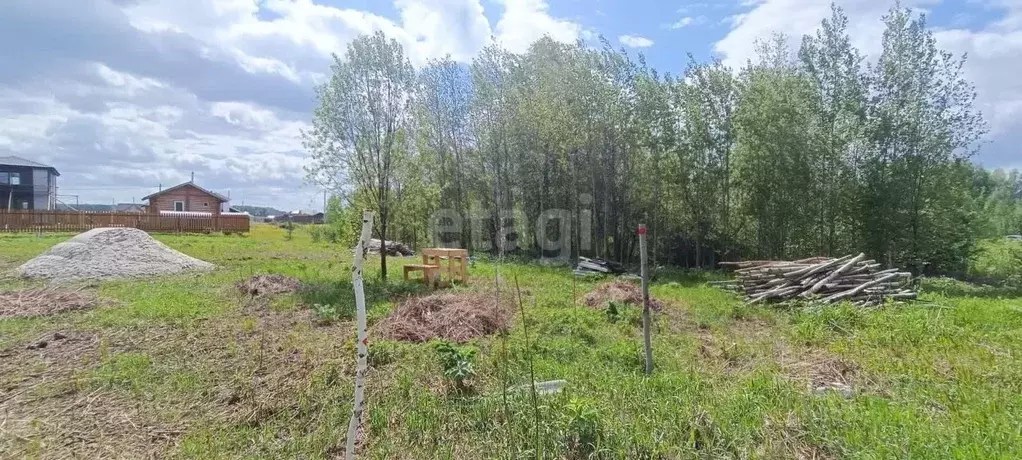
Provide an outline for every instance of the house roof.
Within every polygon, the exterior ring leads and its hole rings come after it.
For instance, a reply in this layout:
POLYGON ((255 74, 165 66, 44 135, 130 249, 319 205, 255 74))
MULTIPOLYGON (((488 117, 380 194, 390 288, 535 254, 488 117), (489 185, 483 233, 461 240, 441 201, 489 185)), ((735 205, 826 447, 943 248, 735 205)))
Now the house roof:
POLYGON ((19 166, 26 167, 50 169, 55 175, 60 176, 59 172, 52 166, 47 165, 15 156, 0 156, 0 165, 19 166))
POLYGON ((128 203, 118 203, 115 207, 115 211, 121 211, 140 210, 144 207, 140 204, 128 203))
POLYGON ((211 191, 197 185, 192 182, 186 182, 181 184, 168 188, 156 193, 151 194, 142 198, 142 200, 148 200, 153 197, 157 196, 189 186, 199 190, 214 197, 223 202, 229 202, 229 198, 217 193, 211 191))

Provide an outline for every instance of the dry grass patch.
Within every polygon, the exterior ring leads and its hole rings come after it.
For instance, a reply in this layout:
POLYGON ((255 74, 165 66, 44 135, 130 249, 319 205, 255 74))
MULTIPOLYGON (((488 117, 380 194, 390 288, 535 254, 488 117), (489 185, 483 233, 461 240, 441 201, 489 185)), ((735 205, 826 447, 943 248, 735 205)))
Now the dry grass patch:
POLYGON ((0 351, 0 426, 0 450, 15 457, 69 458, 152 458, 164 450, 180 432, 179 428, 158 421, 158 412, 148 411, 129 396, 106 385, 94 385, 92 371, 103 365, 103 356, 109 346, 91 332, 75 331, 57 331, 44 334, 20 346, 0 351))
POLYGON ((75 292, 52 289, 23 289, 0 293, 0 319, 22 317, 45 316, 54 315, 62 312, 88 309, 94 307, 98 302, 94 295, 86 292, 75 292))
POLYGON ((244 294, 255 297, 297 292, 302 288, 302 283, 298 280, 294 278, 277 274, 265 274, 253 276, 245 280, 236 283, 236 288, 244 294))
MULTIPOLYGON (((601 285, 592 291, 586 294, 583 298, 584 303, 591 308, 604 308, 611 302, 626 303, 642 307, 643 303, 643 299, 641 286, 635 283, 619 279, 601 285)), ((663 310, 665 305, 663 301, 650 296, 650 308, 654 311, 659 312, 663 310)))
POLYGON ((508 296, 501 296, 501 304, 496 304, 496 297, 492 293, 472 292, 442 292, 429 295, 409 298, 396 307, 392 313, 374 327, 383 336, 391 339, 416 342, 423 342, 439 338, 461 343, 476 337, 492 334, 508 327, 514 314, 514 308, 508 296))

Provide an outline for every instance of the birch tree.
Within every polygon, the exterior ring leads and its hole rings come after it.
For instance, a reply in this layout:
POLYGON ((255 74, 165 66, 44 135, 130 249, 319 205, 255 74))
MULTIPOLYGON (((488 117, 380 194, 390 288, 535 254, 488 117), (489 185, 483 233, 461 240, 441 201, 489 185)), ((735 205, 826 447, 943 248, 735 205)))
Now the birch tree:
POLYGON ((385 280, 387 275, 386 241, 394 207, 394 190, 400 187, 398 173, 411 152, 409 146, 412 124, 411 107, 415 89, 415 73, 399 42, 387 38, 381 31, 371 35, 361 36, 349 44, 343 59, 334 54, 330 81, 317 88, 317 107, 313 114, 312 129, 303 133, 304 146, 311 153, 311 165, 306 169, 310 179, 333 189, 348 191, 348 196, 362 192, 370 205, 378 211, 376 229, 381 241, 381 278, 385 280))

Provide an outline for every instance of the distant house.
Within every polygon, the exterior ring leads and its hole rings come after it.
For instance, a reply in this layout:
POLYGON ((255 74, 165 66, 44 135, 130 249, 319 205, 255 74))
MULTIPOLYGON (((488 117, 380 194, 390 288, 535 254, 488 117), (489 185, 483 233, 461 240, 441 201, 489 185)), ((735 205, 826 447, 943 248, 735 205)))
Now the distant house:
POLYGON ((48 210, 55 209, 57 200, 56 187, 56 177, 60 175, 54 167, 15 156, 2 156, 0 160, 0 209, 48 210))
POLYGON ((324 213, 320 212, 301 210, 295 210, 276 217, 274 218, 275 222, 288 222, 306 224, 320 224, 324 223, 325 219, 324 213))
POLYGON ((206 213, 214 215, 220 215, 225 204, 229 202, 229 198, 201 187, 191 182, 185 182, 142 198, 148 202, 148 212, 153 213, 175 212, 206 213))
POLYGON ((115 206, 114 210, 115 212, 132 213, 144 213, 145 209, 144 205, 140 204, 130 203, 120 203, 115 206))

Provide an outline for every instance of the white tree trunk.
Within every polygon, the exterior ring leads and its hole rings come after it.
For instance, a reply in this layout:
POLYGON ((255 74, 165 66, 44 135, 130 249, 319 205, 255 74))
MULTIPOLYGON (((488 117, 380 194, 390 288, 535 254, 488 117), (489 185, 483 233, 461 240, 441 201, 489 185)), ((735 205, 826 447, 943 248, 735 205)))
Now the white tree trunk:
POLYGON ((352 278, 357 310, 357 362, 354 400, 351 417, 348 426, 345 455, 346 459, 351 460, 355 458, 355 444, 357 430, 360 424, 363 407, 365 388, 365 379, 367 368, 367 323, 365 297, 363 281, 363 269, 365 257, 365 250, 370 239, 374 216, 372 212, 366 211, 363 214, 363 220, 360 238, 355 248, 352 272, 352 278))

